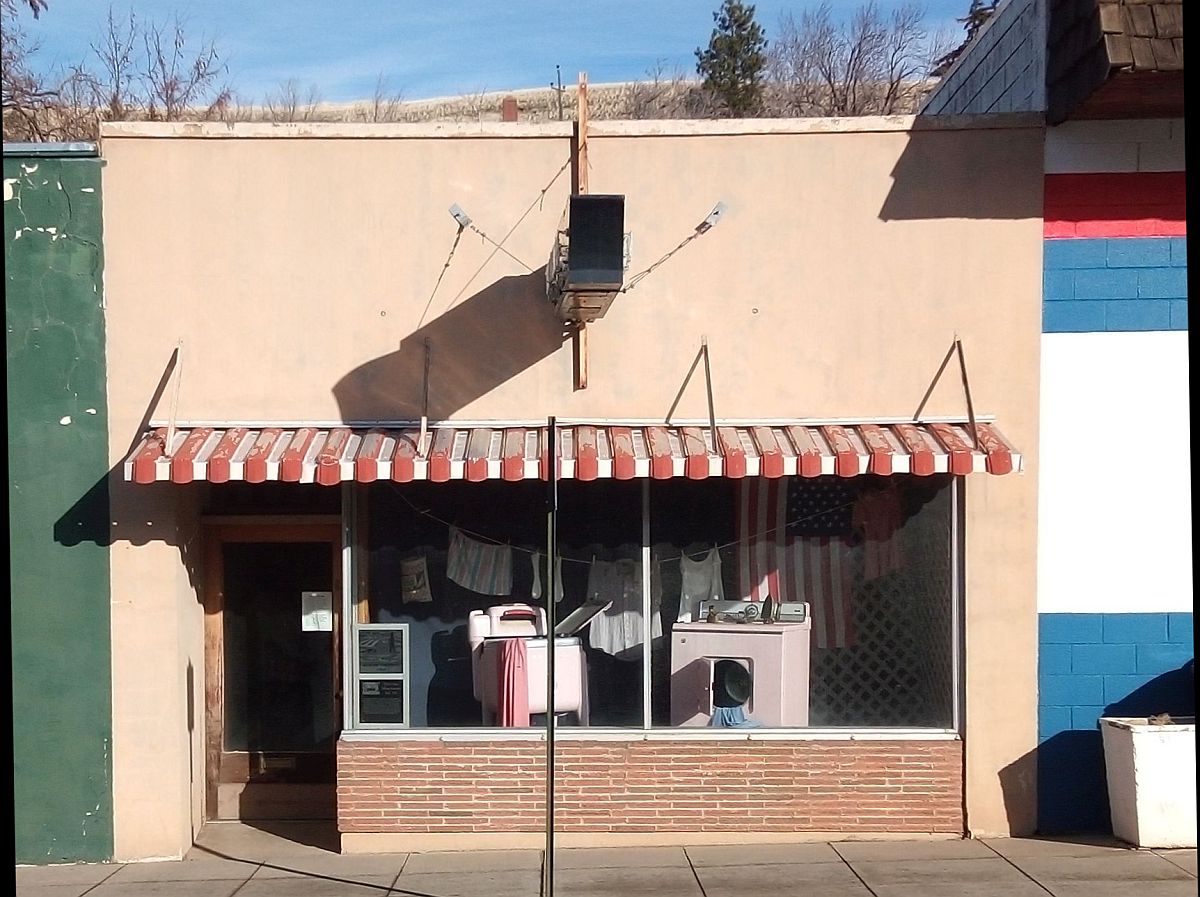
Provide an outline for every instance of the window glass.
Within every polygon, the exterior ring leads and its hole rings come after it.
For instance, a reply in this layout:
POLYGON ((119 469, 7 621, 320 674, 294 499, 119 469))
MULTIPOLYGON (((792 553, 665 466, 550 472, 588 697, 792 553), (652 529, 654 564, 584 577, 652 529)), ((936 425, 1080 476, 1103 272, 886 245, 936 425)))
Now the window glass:
POLYGON ((663 587, 662 618, 665 646, 651 670, 654 726, 773 727, 949 727, 953 725, 951 512, 950 477, 864 476, 692 481, 682 479, 651 483, 651 537, 663 587), (705 612, 716 601, 716 618, 705 612))
MULTIPOLYGON (((542 726, 545 722, 549 571, 545 556, 547 528, 547 488, 545 483, 489 481, 403 484, 379 483, 361 491, 365 570, 356 578, 361 622, 408 624, 408 727, 542 726), (521 641, 519 651, 507 641, 521 641)), ((586 483, 559 483, 558 545, 554 614, 560 621, 592 602, 597 614, 556 639, 556 709, 560 725, 642 726, 642 653, 644 646, 641 551, 641 483, 605 480, 586 483)))
MULTIPOLYGON (((645 721, 643 669, 650 668, 650 722, 654 727, 781 728, 830 727, 951 727, 953 723, 953 590, 951 477, 856 477, 634 480, 563 481, 559 485, 558 560, 553 595, 545 556, 547 492, 544 482, 378 483, 359 491, 361 552, 355 565, 360 624, 405 624, 407 706, 377 712, 407 727, 544 726, 547 600, 560 622, 555 703, 560 724, 641 728, 645 721), (643 545, 643 490, 649 488, 649 544, 643 545), (649 580, 651 616, 643 618, 643 580, 649 580)), ((383 662, 373 635, 366 649, 351 637, 361 665, 383 662)), ((388 695, 362 695, 379 708, 401 697, 393 684, 388 695)))

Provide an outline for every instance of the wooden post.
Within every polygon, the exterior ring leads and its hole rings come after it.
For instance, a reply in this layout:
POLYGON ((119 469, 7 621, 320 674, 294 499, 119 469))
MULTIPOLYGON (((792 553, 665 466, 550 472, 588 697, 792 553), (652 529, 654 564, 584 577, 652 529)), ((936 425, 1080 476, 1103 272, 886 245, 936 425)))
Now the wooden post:
POLYGON ((581 194, 588 194, 588 153, 587 142, 588 120, 588 81, 586 72, 579 72, 577 124, 578 130, 577 140, 578 146, 577 192, 581 194))
MULTIPOLYGON (((576 157, 576 191, 579 195, 588 193, 588 160, 587 139, 588 117, 588 84, 586 72, 580 72, 579 76, 576 133, 577 152, 576 157)), ((574 358, 575 390, 587 389, 588 375, 588 365, 586 323, 580 322, 573 328, 572 337, 574 358)))

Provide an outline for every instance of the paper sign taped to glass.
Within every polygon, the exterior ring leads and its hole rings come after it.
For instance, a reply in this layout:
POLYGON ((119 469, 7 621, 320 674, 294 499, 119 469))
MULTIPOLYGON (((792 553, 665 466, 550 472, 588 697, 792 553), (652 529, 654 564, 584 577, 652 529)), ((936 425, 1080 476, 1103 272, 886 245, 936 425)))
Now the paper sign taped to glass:
POLYGON ((332 592, 326 591, 303 591, 302 596, 302 631, 314 631, 331 632, 333 628, 332 592))

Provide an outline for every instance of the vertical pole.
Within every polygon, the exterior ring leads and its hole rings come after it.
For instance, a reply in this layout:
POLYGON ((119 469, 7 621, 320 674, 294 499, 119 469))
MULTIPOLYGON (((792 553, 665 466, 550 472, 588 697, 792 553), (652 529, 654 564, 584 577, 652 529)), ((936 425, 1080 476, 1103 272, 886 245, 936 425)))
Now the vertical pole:
POLYGON ((643 645, 642 672, 643 726, 648 730, 652 724, 651 688, 652 654, 652 639, 651 616, 653 612, 651 590, 652 573, 651 565, 650 520, 650 481, 648 477, 642 481, 642 524, 641 541, 642 575, 641 579, 643 627, 644 640, 643 645))
POLYGON ((558 482, 556 417, 549 416, 547 431, 548 482, 547 507, 547 578, 546 601, 547 639, 546 732, 546 826, 543 897, 553 897, 555 782, 555 717, 554 694, 556 658, 555 616, 557 532, 558 482))
POLYGON ((588 193, 588 145, 587 141, 589 120, 588 95, 588 77, 586 72, 579 72, 577 121, 578 127, 578 173, 577 192, 583 194, 588 193))

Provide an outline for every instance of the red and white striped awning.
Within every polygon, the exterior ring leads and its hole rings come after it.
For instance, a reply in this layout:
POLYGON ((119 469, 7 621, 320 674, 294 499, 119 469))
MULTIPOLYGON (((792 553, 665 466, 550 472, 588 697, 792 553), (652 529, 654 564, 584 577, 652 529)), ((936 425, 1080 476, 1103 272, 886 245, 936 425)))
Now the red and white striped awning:
MULTIPOLYGON (((808 425, 718 425, 715 436, 709 427, 572 425, 558 426, 558 476, 580 480, 688 477, 695 480, 709 477, 857 475, 1007 473, 1021 469, 1022 457, 992 423, 977 423, 978 447, 966 423, 860 423, 808 425)), ((175 429, 167 446, 167 428, 148 431, 124 463, 124 479, 135 483, 174 482, 278 481, 334 485, 344 482, 545 479, 548 473, 547 428, 510 426, 439 426, 428 429, 423 447, 418 428, 288 427, 199 426, 175 429)))

